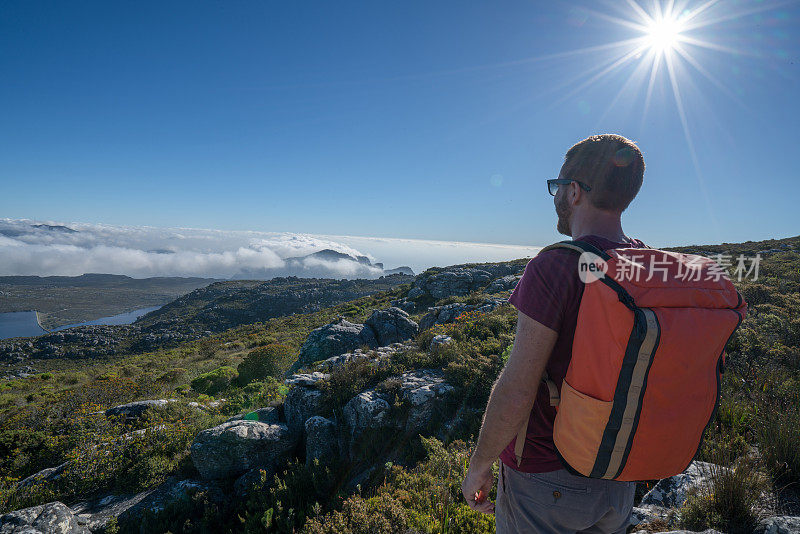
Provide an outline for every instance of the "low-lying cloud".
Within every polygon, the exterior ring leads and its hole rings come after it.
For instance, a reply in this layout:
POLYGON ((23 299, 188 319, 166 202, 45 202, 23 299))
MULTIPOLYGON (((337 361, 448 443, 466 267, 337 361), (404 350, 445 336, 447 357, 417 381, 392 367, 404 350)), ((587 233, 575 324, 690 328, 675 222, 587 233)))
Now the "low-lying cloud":
POLYGON ((387 269, 408 265, 416 274, 433 265, 443 266, 466 262, 499 261, 536 255, 539 247, 347 236, 331 236, 281 232, 232 231, 200 229, 117 226, 98 224, 0 219, 0 275, 63 275, 72 276, 88 273, 122 274, 138 278, 156 276, 199 276, 225 279, 255 273, 261 278, 292 275, 303 277, 358 278, 376 278, 385 273, 382 268, 371 264, 380 262, 387 269), (325 249, 329 249, 354 257, 365 256, 370 263, 339 259, 311 257, 296 261, 289 258, 305 256, 325 249))

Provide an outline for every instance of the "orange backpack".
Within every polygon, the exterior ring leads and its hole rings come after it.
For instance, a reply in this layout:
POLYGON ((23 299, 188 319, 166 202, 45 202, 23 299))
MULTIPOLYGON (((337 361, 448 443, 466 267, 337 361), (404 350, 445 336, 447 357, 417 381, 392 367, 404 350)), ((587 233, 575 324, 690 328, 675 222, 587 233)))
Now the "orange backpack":
MULTIPOLYGON (((543 379, 550 389, 551 403, 557 410, 553 438, 561 462, 570 472, 588 477, 629 481, 662 479, 685 471, 697 453, 705 430, 716 412, 720 393, 720 377, 725 361, 725 346, 745 316, 747 306, 722 267, 705 257, 646 248, 621 248, 602 251, 583 241, 563 241, 542 249, 567 248, 580 254, 579 271, 584 284, 569 366, 560 390, 546 375, 543 379)), ((516 440, 517 463, 521 461, 527 426, 527 419, 516 440)))

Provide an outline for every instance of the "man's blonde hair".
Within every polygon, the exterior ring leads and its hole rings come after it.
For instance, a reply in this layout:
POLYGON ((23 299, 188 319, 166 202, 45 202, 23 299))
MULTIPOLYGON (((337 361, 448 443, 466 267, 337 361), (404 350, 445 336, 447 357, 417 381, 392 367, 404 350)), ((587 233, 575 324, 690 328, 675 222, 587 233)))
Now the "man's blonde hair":
POLYGON ((639 191, 643 181, 644 163, 642 153, 634 142, 622 136, 614 134, 602 134, 588 137, 572 146, 567 152, 562 170, 562 177, 586 183, 592 188, 587 194, 591 204, 600 209, 623 212, 639 191))

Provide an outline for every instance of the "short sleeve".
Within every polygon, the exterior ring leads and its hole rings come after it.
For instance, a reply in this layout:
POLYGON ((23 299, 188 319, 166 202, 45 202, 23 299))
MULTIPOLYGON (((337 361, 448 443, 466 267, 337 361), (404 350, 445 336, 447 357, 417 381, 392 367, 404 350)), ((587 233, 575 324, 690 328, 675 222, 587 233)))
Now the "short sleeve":
POLYGON ((522 276, 508 300, 516 309, 552 330, 559 331, 563 322, 565 312, 570 302, 575 302, 580 282, 577 271, 578 255, 571 251, 563 249, 556 249, 539 254, 528 262, 522 276))

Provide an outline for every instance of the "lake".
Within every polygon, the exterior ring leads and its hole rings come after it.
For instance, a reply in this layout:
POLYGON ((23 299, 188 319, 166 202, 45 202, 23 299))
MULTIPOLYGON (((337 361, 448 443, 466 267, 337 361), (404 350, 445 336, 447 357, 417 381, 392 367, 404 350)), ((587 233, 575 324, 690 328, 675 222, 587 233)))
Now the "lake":
MULTIPOLYGON (((24 312, 16 312, 0 313, 0 340, 14 337, 27 337, 45 334, 47 332, 39 326, 35 311, 26 311, 24 312)), ((131 324, 138 318, 152 311, 158 310, 160 306, 139 309, 124 313, 75 324, 60 326, 51 331, 58 331, 79 326, 102 325, 120 325, 131 324)))
POLYGON ((14 337, 21 337, 38 336, 47 332, 39 326, 36 313, 35 311, 25 311, 23 312, 14 312, 0 313, 0 339, 4 339, 14 337))

